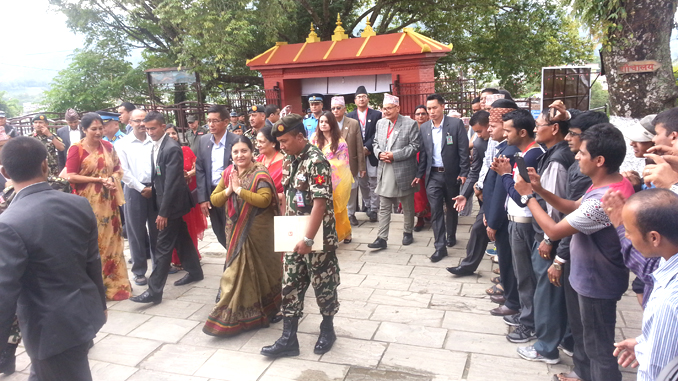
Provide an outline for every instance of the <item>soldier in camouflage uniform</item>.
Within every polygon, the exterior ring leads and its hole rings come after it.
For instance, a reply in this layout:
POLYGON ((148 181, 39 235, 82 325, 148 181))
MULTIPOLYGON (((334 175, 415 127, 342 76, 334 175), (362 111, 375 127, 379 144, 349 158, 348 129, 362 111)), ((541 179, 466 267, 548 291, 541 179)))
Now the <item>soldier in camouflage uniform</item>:
POLYGON ((47 118, 44 115, 40 114, 33 118, 33 125, 35 132, 33 136, 42 142, 48 152, 47 159, 49 170, 49 176, 56 178, 58 178, 60 171, 59 164, 58 151, 64 151, 65 146, 61 138, 49 131, 47 118))
POLYGON ((265 126, 265 106, 261 105, 253 105, 248 112, 251 126, 243 135, 249 138, 252 142, 254 149, 253 154, 256 159, 259 155, 258 144, 256 138, 259 130, 265 126))
POLYGON ((285 189, 286 215, 311 215, 311 220, 304 238, 295 247, 294 252, 285 252, 283 262, 283 297, 282 306, 284 326, 282 336, 273 345, 262 348, 261 353, 270 357, 295 356, 299 354, 299 346, 296 335, 299 318, 303 315, 303 305, 305 293, 309 285, 313 286, 319 308, 323 318, 320 328, 320 335, 313 352, 321 355, 330 350, 336 338, 333 326, 333 318, 340 308, 336 290, 340 283, 338 262, 336 256, 337 240, 332 195, 331 168, 329 163, 318 148, 310 144, 305 137, 303 121, 301 115, 291 114, 279 120, 274 126, 272 134, 281 144, 281 149, 287 153, 283 166, 283 177, 282 182, 285 189), (318 228, 323 228, 323 251, 311 251, 314 241, 306 237, 315 237, 318 228))

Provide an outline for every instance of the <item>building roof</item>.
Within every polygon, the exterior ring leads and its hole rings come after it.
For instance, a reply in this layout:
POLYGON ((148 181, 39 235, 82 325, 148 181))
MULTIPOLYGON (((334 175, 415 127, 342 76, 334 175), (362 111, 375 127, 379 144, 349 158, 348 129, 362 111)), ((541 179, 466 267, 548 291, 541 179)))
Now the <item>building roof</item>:
POLYGON ((260 69, 284 66, 306 66, 319 63, 332 62, 352 63, 349 61, 379 58, 385 59, 392 58, 401 59, 405 56, 428 54, 432 56, 439 56, 452 51, 452 45, 446 45, 418 33, 411 28, 403 28, 404 32, 380 35, 376 35, 369 24, 365 30, 359 38, 349 38, 345 33, 339 20, 332 41, 320 41, 312 27, 306 43, 288 44, 284 42, 278 42, 274 47, 246 62, 251 69, 260 69))

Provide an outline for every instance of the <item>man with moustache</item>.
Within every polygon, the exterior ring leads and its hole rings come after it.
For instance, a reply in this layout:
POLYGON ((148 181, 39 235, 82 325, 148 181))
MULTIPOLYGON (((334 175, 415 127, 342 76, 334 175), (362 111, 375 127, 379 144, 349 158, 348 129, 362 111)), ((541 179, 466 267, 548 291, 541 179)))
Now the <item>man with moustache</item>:
POLYGON ((323 111, 323 104, 324 102, 323 95, 318 93, 314 93, 309 95, 308 100, 311 112, 311 113, 308 117, 304 119, 304 125, 306 128, 307 133, 307 137, 310 139, 316 131, 318 127, 319 119, 323 111))
POLYGON ((256 160, 259 154, 258 146, 256 138, 259 131, 262 128, 266 125, 266 108, 262 105, 253 105, 248 111, 250 123, 251 128, 246 131, 243 135, 249 138, 252 142, 254 148, 253 151, 253 155, 256 160))

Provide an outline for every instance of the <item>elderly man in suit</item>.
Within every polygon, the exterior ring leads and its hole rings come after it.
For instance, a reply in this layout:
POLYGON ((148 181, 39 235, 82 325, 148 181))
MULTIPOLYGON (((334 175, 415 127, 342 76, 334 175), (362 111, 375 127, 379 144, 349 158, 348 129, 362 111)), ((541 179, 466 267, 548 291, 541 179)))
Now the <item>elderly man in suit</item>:
POLYGON ((238 135, 227 131, 227 125, 229 121, 229 113, 225 106, 214 105, 207 109, 208 116, 207 121, 209 129, 209 133, 200 138, 197 148, 196 157, 196 177, 198 202, 204 215, 210 217, 213 230, 219 242, 226 248, 225 221, 225 208, 213 208, 210 202, 210 196, 220 180, 224 170, 231 162, 231 148, 238 135))
MULTIPOLYGON (((106 321, 106 305, 101 262, 99 255, 97 221, 89 203, 85 198, 53 190, 47 182, 48 166, 46 161, 47 151, 38 140, 28 137, 17 137, 6 143, 1 153, 2 175, 13 180, 16 194, 11 204, 0 217, 0 319, 0 352, 4 352, 16 313, 26 348, 32 364, 30 380, 83 381, 92 380, 87 354, 93 338, 106 321)), ((9 355, 14 356, 15 347, 10 349, 9 355)))
POLYGON ((376 193, 377 181, 377 168, 379 161, 373 151, 373 145, 377 121, 383 117, 381 112, 368 107, 369 101, 368 93, 364 86, 359 86, 355 95, 355 102, 357 109, 347 114, 347 117, 358 120, 360 126, 363 142, 363 153, 366 159, 366 170, 367 176, 360 177, 358 182, 367 214, 371 222, 377 222, 377 212, 379 209, 379 197, 376 193))
POLYGON ((68 125, 57 129, 56 133, 63 141, 65 148, 64 150, 58 152, 59 166, 62 170, 65 166, 67 153, 71 144, 78 142, 84 137, 84 133, 79 129, 79 115, 74 109, 68 109, 65 114, 65 119, 68 125))
POLYGON ((183 268, 188 272, 184 277, 176 281, 174 285, 179 286, 204 279, 198 256, 186 223, 182 217, 189 212, 194 205, 187 183, 184 179, 183 160, 183 152, 179 143, 168 137, 165 133, 166 126, 164 116, 160 112, 150 111, 144 119, 147 133, 153 141, 152 158, 152 200, 158 211, 156 222, 158 234, 153 270, 148 280, 149 288, 141 295, 130 298, 133 302, 159 304, 162 300, 163 291, 170 268, 172 252, 176 249, 183 268))
POLYGON ((414 224, 414 194, 418 188, 414 182, 417 172, 417 163, 416 156, 420 149, 421 139, 420 131, 416 122, 408 117, 399 114, 399 98, 389 94, 385 94, 382 108, 384 117, 378 123, 373 145, 373 152, 379 159, 377 175, 378 182, 376 192, 380 197, 379 224, 379 230, 377 239, 367 247, 375 249, 385 249, 387 245, 389 226, 393 209, 400 203, 403 209, 404 217, 404 230, 402 244, 407 246, 413 242, 412 232, 414 224))
POLYGON ((352 226, 357 226, 358 222, 355 215, 357 201, 359 180, 366 175, 366 171, 365 156, 363 150, 363 140, 360 127, 357 120, 346 116, 345 100, 343 96, 332 97, 331 104, 331 110, 337 121, 342 132, 342 136, 348 145, 349 157, 349 165, 354 179, 347 208, 350 222, 352 226))
POLYGON ((419 154, 419 167, 417 177, 413 182, 418 183, 425 174, 426 190, 431 208, 431 214, 435 243, 435 252, 429 259, 433 262, 438 262, 447 255, 447 248, 456 245, 456 232, 458 221, 458 213, 454 206, 453 198, 459 195, 460 185, 465 183, 470 168, 469 149, 469 142, 463 122, 457 118, 449 117, 444 115, 445 100, 438 93, 427 96, 427 111, 431 119, 421 125, 421 131, 423 147, 419 154), (443 213, 443 203, 447 208, 447 219, 443 213))

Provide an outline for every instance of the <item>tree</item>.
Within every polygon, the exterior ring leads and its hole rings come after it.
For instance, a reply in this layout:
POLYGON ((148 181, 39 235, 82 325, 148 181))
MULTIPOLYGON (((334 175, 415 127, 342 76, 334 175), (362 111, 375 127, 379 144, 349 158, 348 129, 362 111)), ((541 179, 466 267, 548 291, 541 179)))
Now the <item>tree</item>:
POLYGON ((646 115, 660 112, 667 108, 674 107, 678 92, 672 68, 669 42, 678 0, 572 0, 571 3, 579 16, 590 26, 592 35, 598 36, 602 44, 602 60, 606 71, 612 115, 629 118, 641 118, 646 115), (620 73, 619 68, 627 61, 655 60, 661 64, 661 69, 650 73, 628 74, 620 73))
POLYGON ((80 112, 93 111, 116 106, 122 100, 133 102, 141 102, 147 94, 144 74, 142 70, 133 68, 131 64, 123 59, 110 54, 91 50, 76 50, 68 67, 60 71, 51 84, 50 89, 45 92, 43 103, 47 110, 54 111, 64 111, 69 108, 73 108, 80 112))
POLYGON ((602 84, 598 81, 593 84, 591 88, 591 92, 590 107, 592 109, 603 107, 609 102, 609 98, 608 91, 604 90, 602 84))
POLYGON ((6 113, 6 117, 10 118, 20 115, 23 109, 22 105, 20 105, 18 100, 13 98, 8 97, 7 93, 4 91, 0 91, 0 109, 6 113))

